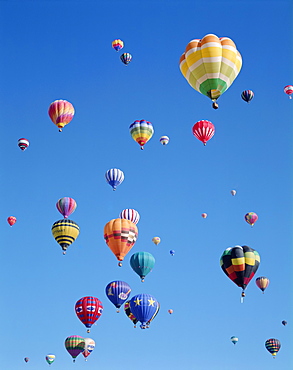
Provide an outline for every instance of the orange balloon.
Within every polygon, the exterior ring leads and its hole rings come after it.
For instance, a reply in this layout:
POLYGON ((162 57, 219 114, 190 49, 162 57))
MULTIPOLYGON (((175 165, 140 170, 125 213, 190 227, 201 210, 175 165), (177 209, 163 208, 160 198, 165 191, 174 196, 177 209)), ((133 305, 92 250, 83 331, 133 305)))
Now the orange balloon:
POLYGON ((134 223, 129 220, 125 219, 117 218, 118 219, 113 219, 106 224, 104 228, 104 237, 107 244, 116 257, 119 262, 118 265, 122 266, 121 262, 136 242, 138 235, 138 231, 137 227, 134 223))
POLYGON ((171 310, 170 308, 168 311, 169 314, 172 314, 173 312, 172 308, 171 310))

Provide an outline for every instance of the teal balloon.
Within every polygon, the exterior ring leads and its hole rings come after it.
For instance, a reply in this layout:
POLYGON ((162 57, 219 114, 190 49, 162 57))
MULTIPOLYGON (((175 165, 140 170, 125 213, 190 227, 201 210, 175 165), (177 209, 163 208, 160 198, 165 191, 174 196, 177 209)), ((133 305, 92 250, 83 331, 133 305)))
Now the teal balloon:
POLYGON ((155 264, 155 259, 152 254, 151 254, 147 252, 137 252, 131 256, 130 263, 130 264, 132 268, 140 277, 143 283, 145 276, 153 269, 153 268, 155 264))

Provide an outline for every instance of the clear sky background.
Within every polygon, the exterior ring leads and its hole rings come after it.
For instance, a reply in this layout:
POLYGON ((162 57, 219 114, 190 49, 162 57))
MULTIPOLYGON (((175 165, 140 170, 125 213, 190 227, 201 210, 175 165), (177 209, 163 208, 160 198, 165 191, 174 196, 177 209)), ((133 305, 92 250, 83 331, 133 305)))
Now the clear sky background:
POLYGON ((0 61, 1 173, 0 185, 1 195, 0 219, 1 241, 1 306, 0 366, 2 370, 47 369, 45 357, 49 352, 57 355, 51 369, 153 370, 289 370, 292 366, 292 100, 282 92, 285 85, 292 84, 292 1, 286 1, 53 1, 2 1, 0 5, 1 57, 0 61), (209 99, 191 88, 180 72, 178 61, 190 39, 205 37, 208 33, 231 37, 243 57, 243 66, 239 76, 219 100, 219 110, 213 110, 209 99), (161 310, 148 330, 135 329, 122 310, 119 314, 105 295, 105 286, 115 279, 127 281, 132 288, 132 294, 149 293, 160 302, 161 310), (224 249, 237 245, 247 245, 259 252, 262 261, 255 277, 267 276, 271 283, 263 295, 252 279, 248 286, 244 303, 240 303, 241 290, 221 270, 219 261, 224 249), (103 226, 125 208, 135 208, 141 215, 138 240, 121 267, 103 239, 103 226), (51 224, 62 218, 55 206, 57 200, 64 196, 74 197, 78 206, 70 218, 80 225, 80 235, 64 255, 51 234, 51 224), (78 299, 88 295, 98 296, 104 306, 104 313, 88 335, 73 308, 78 299), (60 133, 47 114, 50 103, 57 99, 66 99, 74 105, 76 113, 71 123, 60 133), (86 362, 81 354, 74 363, 64 347, 64 339, 71 335, 89 336, 96 341, 96 347, 86 362), (156 259, 156 265, 143 284, 130 267, 129 258, 136 251, 149 251, 156 259), (153 122, 155 133, 142 152, 130 136, 129 125, 138 118, 153 122), (192 135, 191 128, 195 122, 204 119, 213 121, 216 134, 205 146, 192 135), (125 180, 115 193, 105 181, 105 171, 116 167, 124 171, 125 180), (117 37, 125 42, 124 51, 133 54, 133 61, 126 67, 110 44, 117 37), (282 346, 275 361, 263 345, 268 338, 279 338, 282 346), (253 229, 245 222, 244 215, 252 210, 260 216, 253 229), (252 89, 256 95, 249 105, 239 97, 245 89, 252 89), (30 146, 24 153, 16 146, 20 137, 30 139, 30 146), (170 137, 169 145, 163 147, 158 140, 163 134, 170 137), (10 228, 6 220, 9 215, 17 216, 17 223, 10 228), (161 245, 155 246, 151 241, 154 236, 161 236, 161 245), (229 340, 234 335, 240 339, 235 346, 229 340), (168 253, 171 248, 176 252, 174 258, 168 253), (233 188, 238 192, 234 198, 230 193, 233 188), (281 323, 282 319, 289 322, 285 328, 281 323), (209 215, 205 220, 201 216, 203 211, 209 215), (23 359, 27 356, 31 360, 26 364, 23 359))

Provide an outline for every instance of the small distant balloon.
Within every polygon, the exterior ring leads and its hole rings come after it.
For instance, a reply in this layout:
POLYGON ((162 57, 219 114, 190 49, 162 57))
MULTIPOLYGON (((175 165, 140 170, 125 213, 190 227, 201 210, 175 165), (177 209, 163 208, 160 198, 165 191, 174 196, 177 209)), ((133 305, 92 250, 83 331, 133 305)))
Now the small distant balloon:
POLYGON ((285 327, 287 325, 287 321, 283 320, 282 323, 285 327))
POLYGON ((12 226, 16 223, 17 220, 16 217, 12 216, 11 216, 7 218, 7 221, 11 227, 12 226))
POLYGON ((117 186, 119 186, 124 180, 124 174, 122 170, 115 168, 108 170, 105 175, 107 183, 114 189, 112 190, 116 190, 117 186))
POLYGON ((25 357, 24 360, 26 363, 30 360, 29 359, 28 357, 25 357))
POLYGON ((269 283, 270 282, 268 278, 261 276, 263 277, 258 277, 256 280, 256 284, 262 291, 264 294, 265 289, 268 287, 269 283))
POLYGON ((112 47, 117 51, 119 51, 124 47, 124 43, 123 41, 119 39, 115 39, 112 43, 112 47))
POLYGON ((64 197, 62 198, 61 198, 57 201, 56 206, 59 212, 66 218, 74 212, 77 206, 76 201, 72 198, 68 197, 64 197))
POLYGON ((207 142, 207 141, 211 139, 214 135, 215 131, 215 127, 210 121, 206 120, 202 120, 195 123, 192 129, 193 135, 201 141, 202 141, 205 146, 207 142))
POLYGON ((168 311, 169 314, 172 314, 173 312, 172 308, 171 310, 170 308, 168 311))
POLYGON ((26 149, 29 145, 30 144, 28 140, 24 138, 22 138, 18 140, 18 145, 19 147, 22 151, 26 149))
POLYGON ((238 342, 238 338, 235 336, 233 336, 230 338, 232 342, 234 345, 238 342))
POLYGON ((253 99, 254 95, 253 91, 249 90, 244 90, 246 91, 243 91, 241 95, 242 99, 248 103, 253 99))
POLYGON ((144 149, 144 145, 150 140, 154 133, 154 129, 152 123, 148 121, 144 120, 135 120, 129 127, 130 133, 134 141, 136 141, 140 146, 142 150, 144 149))
POLYGON ((207 216, 207 213, 202 213, 201 217, 202 215, 202 218, 207 218, 208 214, 207 216))
POLYGON ((252 226, 253 226, 258 219, 258 215, 254 212, 251 212, 247 213, 244 217, 246 222, 252 226))
POLYGON ((231 190, 232 197, 233 196, 237 195, 236 194, 236 190, 231 190))
POLYGON ((155 237, 153 238, 152 239, 153 243, 156 245, 158 245, 161 241, 160 237, 155 237))
POLYGON ((169 142, 169 137, 167 136, 162 136, 160 139, 160 141, 162 145, 167 145, 169 142))
POLYGON ((132 58, 132 55, 129 53, 123 53, 120 57, 121 61, 126 65, 127 65, 131 62, 132 58))
POLYGON ((288 85, 284 87, 284 92, 288 95, 291 100, 292 98, 292 96, 291 96, 293 92, 293 87, 292 85, 288 85))
POLYGON ((175 252, 175 250, 170 250, 171 257, 172 256, 174 256, 175 252))
POLYGON ((124 219, 126 219, 136 224, 138 223, 140 219, 140 215, 139 214, 136 210, 132 209, 125 209, 119 214, 119 218, 124 219))
POLYGON ((55 355, 53 354, 48 354, 45 358, 48 364, 50 365, 54 362, 55 358, 55 355))

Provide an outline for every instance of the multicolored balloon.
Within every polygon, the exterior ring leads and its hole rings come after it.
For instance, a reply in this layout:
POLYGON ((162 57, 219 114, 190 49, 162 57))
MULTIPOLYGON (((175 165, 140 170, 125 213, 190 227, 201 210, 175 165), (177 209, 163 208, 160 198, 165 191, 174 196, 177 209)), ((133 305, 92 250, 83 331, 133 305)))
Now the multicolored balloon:
POLYGON ((56 206, 59 212, 66 218, 74 212, 77 206, 76 201, 72 198, 68 197, 64 197, 62 198, 61 198, 57 201, 56 206))
POLYGON ((119 169, 114 168, 109 170, 108 170, 105 175, 107 183, 112 187, 114 191, 116 190, 117 186, 119 186, 124 180, 124 172, 119 169))
POLYGON ((292 96, 291 96, 293 93, 293 87, 292 85, 288 85, 284 87, 284 92, 288 95, 291 100, 292 98, 292 96))
POLYGON ((130 259, 130 265, 135 272, 140 276, 142 282, 144 282, 144 280, 147 274, 152 271, 153 268, 155 264, 155 259, 151 253, 147 252, 138 252, 134 254, 133 254, 130 259))
POLYGON ((174 256, 175 252, 175 250, 170 250, 171 257, 172 256, 174 256))
POLYGON ((119 308, 125 303, 129 296, 131 291, 131 288, 126 282, 122 281, 113 281, 107 285, 105 291, 106 289, 106 294, 109 299, 114 305, 117 309, 117 312, 119 312, 119 308))
POLYGON ((287 325, 287 321, 283 320, 282 323, 285 327, 287 325))
POLYGON ((155 237, 153 238, 152 239, 153 243, 156 245, 158 245, 161 241, 160 237, 155 237))
POLYGON ((236 190, 231 190, 232 197, 233 196, 237 195, 236 194, 236 190))
POLYGON ((154 133, 154 129, 152 123, 148 121, 144 120, 136 120, 130 125, 129 130, 130 128, 130 133, 133 139, 140 145, 142 150, 144 149, 144 145, 150 140, 154 133))
POLYGON ((238 338, 234 336, 233 336, 230 338, 232 342, 234 345, 238 342, 238 338))
POLYGON ((129 53, 123 53, 120 57, 121 61, 126 65, 127 65, 131 62, 132 58, 132 55, 129 53))
POLYGON ((242 59, 240 54, 236 47, 235 43, 228 37, 218 37, 212 34, 208 34, 202 39, 195 39, 189 42, 185 50, 180 59, 180 68, 181 72, 190 85, 196 90, 202 94, 208 96, 214 103, 212 108, 218 109, 216 101, 231 85, 241 70, 242 64, 242 59))
POLYGON ((59 132, 62 132, 63 127, 68 124, 72 120, 75 113, 75 111, 73 105, 69 102, 65 100, 54 100, 49 107, 48 113, 53 123, 59 128, 59 132))
POLYGON ((247 286, 250 281, 254 276, 259 266, 260 262, 260 257, 257 251, 247 246, 236 246, 227 248, 222 255, 220 261, 220 265, 225 274, 238 286, 242 288, 242 298, 244 298, 245 294, 244 292, 247 286))
POLYGON ((63 251, 64 256, 65 255, 67 248, 75 241, 79 234, 79 228, 78 224, 71 220, 67 219, 64 219, 57 221, 53 224, 52 228, 52 232, 53 236, 57 242, 61 247, 63 251))
POLYGON ((208 214, 207 216, 207 213, 202 213, 201 217, 202 215, 202 218, 207 218, 208 214))
POLYGON ((119 214, 119 218, 125 219, 129 220, 135 224, 137 224, 138 223, 140 219, 140 215, 139 214, 136 210, 132 209, 125 209, 119 214))
POLYGON ((30 360, 29 359, 28 357, 25 357, 24 360, 26 363, 30 360))
POLYGON ((136 328, 136 325, 138 321, 135 317, 131 311, 130 306, 130 300, 128 301, 126 301, 124 305, 124 309, 125 313, 133 323, 134 324, 134 328, 136 328))
POLYGON ((85 347, 85 342, 84 338, 81 337, 76 335, 74 335, 66 338, 65 343, 65 347, 68 352, 72 357, 74 363, 77 356, 84 351, 85 347))
POLYGON ((114 48, 117 52, 121 50, 124 46, 124 42, 123 41, 119 39, 115 39, 112 43, 112 48, 114 48))
POLYGON ((281 344, 279 340, 277 339, 272 338, 267 340, 266 339, 265 345, 266 349, 271 353, 274 358, 275 358, 276 355, 281 347, 281 344))
POLYGON ((206 145, 207 141, 211 139, 214 135, 215 131, 215 127, 214 126, 210 121, 204 120, 202 120, 195 123, 192 129, 193 135, 203 142, 204 145, 206 145))
POLYGON ((248 103, 253 99, 254 95, 253 91, 249 90, 246 90, 242 92, 241 97, 242 99, 248 103))
POLYGON ((18 145, 19 147, 22 151, 26 149, 29 145, 30 144, 28 140, 24 138, 20 138, 18 141, 18 145))
POLYGON ((257 214, 253 212, 246 213, 244 217, 246 222, 252 226, 253 226, 258 219, 258 215, 257 214))
POLYGON ((162 145, 167 145, 169 142, 169 137, 167 136, 162 136, 160 139, 160 141, 162 145))
POLYGON ((270 282, 268 278, 261 276, 263 277, 258 277, 256 280, 256 284, 262 291, 264 294, 265 289, 268 287, 269 283, 270 282))
POLYGON ((137 320, 141 322, 140 328, 144 329, 147 327, 148 323, 153 317, 157 312, 158 308, 159 305, 157 299, 152 296, 148 294, 139 294, 133 297, 130 301, 130 309, 133 314, 137 320))
POLYGON ((16 217, 12 216, 10 216, 7 218, 7 221, 11 227, 12 226, 16 223, 17 220, 16 217))
POLYGON ((47 363, 50 365, 54 362, 56 356, 53 354, 48 354, 45 358, 47 363))
POLYGON ((103 311, 103 307, 102 302, 97 298, 92 296, 88 296, 80 299, 76 302, 75 306, 75 310, 76 314, 82 323, 89 329, 87 331, 89 334, 91 326, 99 319, 103 311))
POLYGON ((82 353, 85 358, 85 361, 87 361, 87 358, 91 353, 94 349, 95 347, 95 341, 93 339, 89 338, 84 338, 85 343, 84 350, 82 353))
POLYGON ((136 225, 132 222, 126 219, 117 218, 110 221, 105 225, 104 230, 104 238, 108 246, 114 254, 119 262, 117 266, 122 266, 122 261, 126 255, 134 245, 137 239, 138 235, 138 230, 136 225))
POLYGON ((173 312, 172 308, 171 310, 170 308, 168 311, 169 314, 172 314, 173 312))

